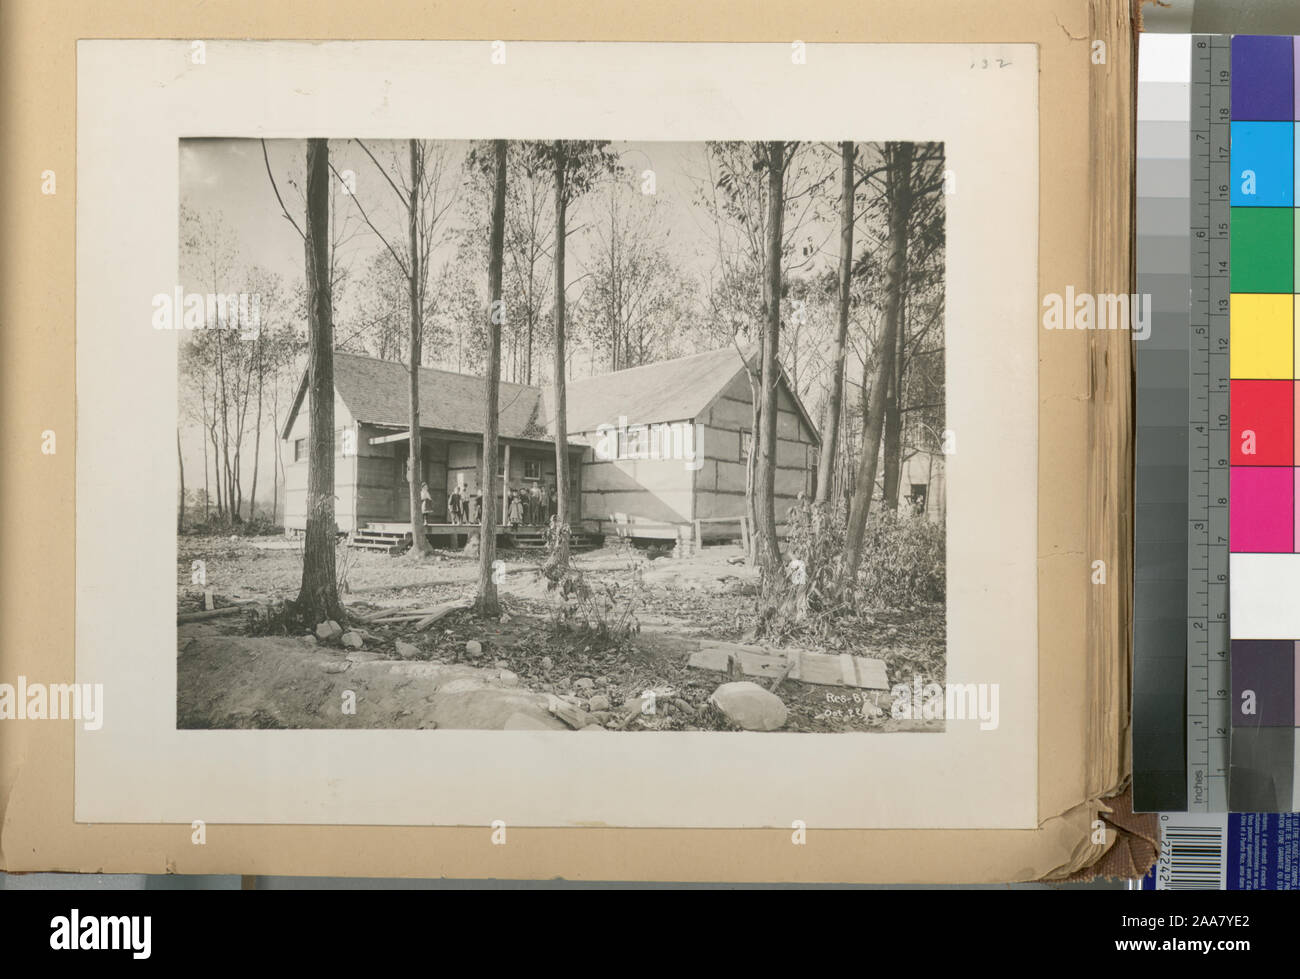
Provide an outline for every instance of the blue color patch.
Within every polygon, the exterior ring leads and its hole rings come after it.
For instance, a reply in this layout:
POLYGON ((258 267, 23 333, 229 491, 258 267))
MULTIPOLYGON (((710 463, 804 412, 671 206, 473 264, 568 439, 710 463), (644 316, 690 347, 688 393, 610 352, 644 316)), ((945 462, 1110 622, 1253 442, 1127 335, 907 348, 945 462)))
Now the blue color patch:
POLYGON ((1295 197, 1294 157, 1295 151, 1295 124, 1291 122, 1235 122, 1231 123, 1231 162, 1230 185, 1232 206, 1293 207, 1295 197))

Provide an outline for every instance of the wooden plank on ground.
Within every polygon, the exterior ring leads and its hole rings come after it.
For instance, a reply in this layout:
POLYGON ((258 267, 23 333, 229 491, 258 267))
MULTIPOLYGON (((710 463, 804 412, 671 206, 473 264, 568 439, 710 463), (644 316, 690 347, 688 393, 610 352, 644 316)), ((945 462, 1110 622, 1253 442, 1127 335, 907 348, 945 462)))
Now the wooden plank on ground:
POLYGON ((416 622, 415 627, 416 631, 423 631, 454 610, 469 607, 469 603, 464 601, 457 601, 444 604, 427 616, 416 622))
POLYGON ((729 664, 734 658, 744 675, 775 680, 781 678, 819 685, 885 690, 890 689, 884 661, 845 654, 831 655, 802 650, 768 650, 731 643, 708 643, 692 654, 687 662, 689 667, 724 673, 728 672, 729 664))

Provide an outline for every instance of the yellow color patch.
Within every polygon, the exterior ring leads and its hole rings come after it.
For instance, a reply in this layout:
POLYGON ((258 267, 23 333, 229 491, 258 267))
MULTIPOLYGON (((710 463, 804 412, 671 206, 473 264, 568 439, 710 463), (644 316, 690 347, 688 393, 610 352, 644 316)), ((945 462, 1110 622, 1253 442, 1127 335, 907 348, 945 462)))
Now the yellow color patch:
POLYGON ((1230 376, 1235 379, 1291 379, 1296 377, 1293 348, 1294 295, 1289 294, 1232 294, 1230 300, 1230 376))

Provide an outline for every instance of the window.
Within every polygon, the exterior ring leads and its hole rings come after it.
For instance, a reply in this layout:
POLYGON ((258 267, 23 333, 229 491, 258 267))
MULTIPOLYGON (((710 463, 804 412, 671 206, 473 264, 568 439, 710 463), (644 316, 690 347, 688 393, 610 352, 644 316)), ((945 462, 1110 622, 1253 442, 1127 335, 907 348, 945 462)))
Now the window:
POLYGON ((293 462, 299 462, 303 461, 307 458, 306 443, 306 438, 298 438, 294 442, 293 462))
POLYGON ((540 480, 542 476, 542 459, 532 458, 534 459, 525 459, 524 466, 524 478, 530 480, 540 480))
POLYGON ((747 461, 750 452, 752 440, 750 431, 743 429, 739 430, 740 454, 741 461, 747 461))
POLYGON ((505 462, 504 455, 499 446, 497 454, 497 477, 503 477, 506 475, 505 470, 505 462))

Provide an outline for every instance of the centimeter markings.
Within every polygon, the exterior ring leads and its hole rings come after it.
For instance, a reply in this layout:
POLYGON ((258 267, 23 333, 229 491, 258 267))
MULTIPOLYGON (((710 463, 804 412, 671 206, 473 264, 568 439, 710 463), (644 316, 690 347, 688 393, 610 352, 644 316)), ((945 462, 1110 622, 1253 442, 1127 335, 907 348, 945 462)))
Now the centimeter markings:
POLYGON ((1229 376, 1230 88, 1230 37, 1196 35, 1192 44, 1190 139, 1191 323, 1189 408, 1188 615, 1187 674, 1188 812, 1222 812, 1227 810, 1227 774, 1229 730, 1228 685, 1229 376))

